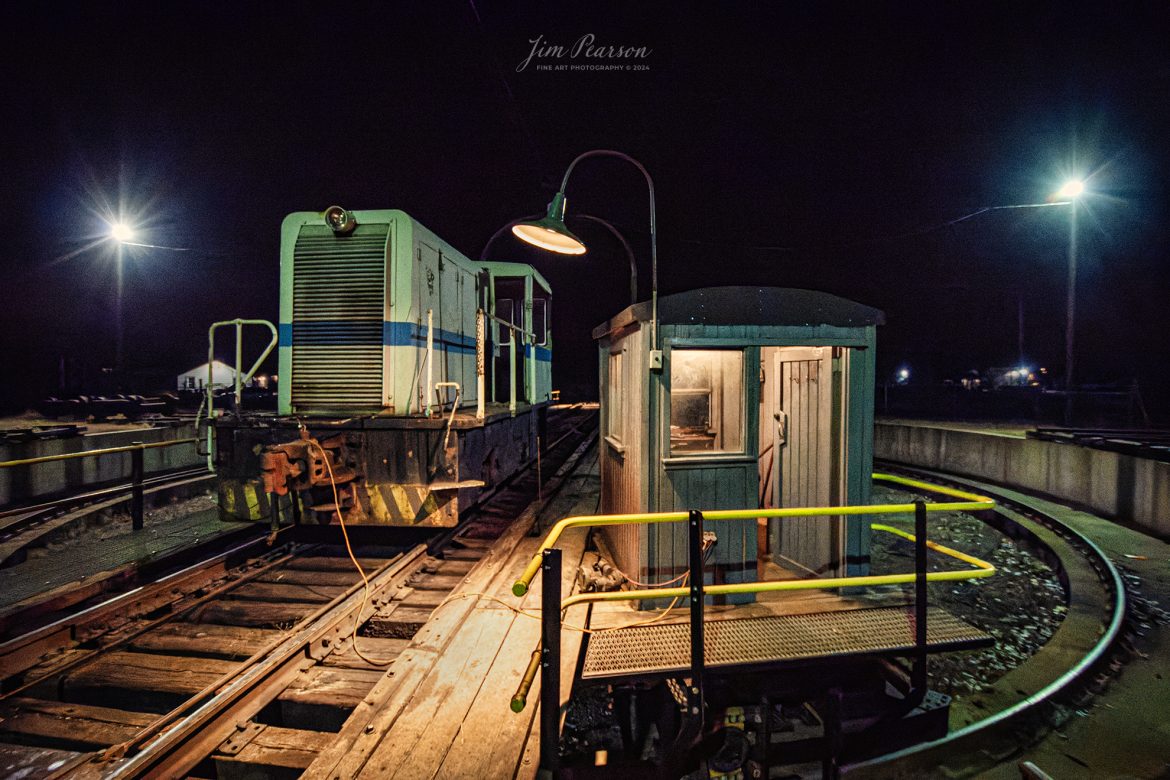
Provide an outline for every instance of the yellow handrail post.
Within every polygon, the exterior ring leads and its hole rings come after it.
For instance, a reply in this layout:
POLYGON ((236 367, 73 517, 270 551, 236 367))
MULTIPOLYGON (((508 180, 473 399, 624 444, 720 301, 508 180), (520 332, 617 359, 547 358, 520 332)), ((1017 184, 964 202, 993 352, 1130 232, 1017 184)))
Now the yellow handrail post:
MULTIPOLYGON (((884 473, 873 473, 873 479, 945 495, 958 501, 928 504, 920 497, 910 504, 903 504, 728 510, 715 510, 700 513, 703 520, 721 521, 767 518, 915 513, 915 534, 885 524, 871 523, 870 529, 897 535, 916 544, 916 564, 914 573, 756 582, 726 583, 700 587, 700 597, 802 590, 914 584, 916 592, 916 646, 924 649, 926 642, 926 585, 930 582, 944 582, 983 578, 995 575, 996 569, 991 563, 928 540, 926 532, 927 512, 982 511, 995 508, 995 501, 985 496, 884 473), (926 572, 926 549, 949 556, 970 565, 970 570, 926 572)), ((655 513, 578 516, 562 519, 553 526, 532 559, 511 588, 515 597, 523 596, 549 553, 559 551, 552 547, 569 527, 672 523, 688 520, 692 515, 686 512, 655 513)), ((559 609, 543 605, 541 610, 555 609, 559 652, 560 613, 572 606, 583 603, 694 597, 694 590, 689 586, 576 594, 559 601, 559 609)), ((534 652, 521 683, 511 701, 512 711, 522 712, 537 670, 537 664, 545 653, 546 643, 534 652)), ((559 575, 555 587, 559 594, 559 575)))

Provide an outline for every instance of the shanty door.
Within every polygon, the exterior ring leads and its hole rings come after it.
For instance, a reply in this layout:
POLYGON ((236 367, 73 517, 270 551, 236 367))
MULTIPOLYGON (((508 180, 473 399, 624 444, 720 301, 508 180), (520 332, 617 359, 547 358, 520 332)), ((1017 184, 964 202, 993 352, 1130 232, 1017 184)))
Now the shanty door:
MULTIPOLYGON (((772 429, 776 457, 773 478, 775 507, 804 507, 829 506, 840 492, 833 489, 834 378, 831 347, 790 347, 777 350, 774 375, 777 379, 772 392, 776 393, 772 429)), ((834 574, 840 565, 839 547, 844 529, 840 517, 795 517, 771 520, 773 547, 781 564, 806 574, 834 574)))

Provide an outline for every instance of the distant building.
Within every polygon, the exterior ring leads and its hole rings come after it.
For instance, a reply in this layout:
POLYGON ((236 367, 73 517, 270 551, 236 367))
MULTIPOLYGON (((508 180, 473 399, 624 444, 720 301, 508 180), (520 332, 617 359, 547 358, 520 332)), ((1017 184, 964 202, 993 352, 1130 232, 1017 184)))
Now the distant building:
MULTIPOLYGON (((186 390, 202 391, 208 382, 209 365, 205 363, 177 376, 177 389, 181 391, 186 390)), ((217 359, 210 364, 211 383, 223 387, 230 387, 234 385, 235 377, 235 370, 227 364, 217 359)))

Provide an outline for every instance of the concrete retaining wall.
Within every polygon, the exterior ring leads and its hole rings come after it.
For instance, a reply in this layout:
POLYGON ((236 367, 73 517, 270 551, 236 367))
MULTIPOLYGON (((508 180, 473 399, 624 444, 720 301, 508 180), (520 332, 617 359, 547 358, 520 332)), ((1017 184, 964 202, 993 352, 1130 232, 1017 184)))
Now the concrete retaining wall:
MULTIPOLYGON (((130 478, 131 453, 122 453, 0 469, 0 506, 44 496, 52 496, 76 490, 80 488, 130 478)), ((137 441, 147 443, 192 438, 196 435, 192 424, 180 427, 144 428, 90 434, 64 439, 53 439, 6 445, 0 444, 0 462, 128 445, 137 441)), ((152 448, 144 451, 144 468, 146 473, 196 465, 207 461, 196 454, 195 445, 190 443, 168 447, 152 448)))
POLYGON ((1107 517, 1132 523, 1157 536, 1170 537, 1170 464, 1087 447, 980 432, 953 430, 923 426, 877 422, 875 426, 875 457, 886 460, 979 478, 1077 503, 1107 517))

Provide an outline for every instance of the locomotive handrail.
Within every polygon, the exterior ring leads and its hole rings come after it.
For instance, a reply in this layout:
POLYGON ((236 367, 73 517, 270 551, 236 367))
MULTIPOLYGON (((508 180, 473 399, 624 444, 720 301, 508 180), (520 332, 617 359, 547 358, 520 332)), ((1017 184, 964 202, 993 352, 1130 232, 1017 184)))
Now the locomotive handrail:
MULTIPOLYGON (((688 519, 688 511, 575 516, 563 519, 554 525, 522 574, 513 585, 513 595, 523 596, 539 568, 543 552, 553 547, 563 532, 572 527, 672 523, 682 522, 688 519)), ((849 515, 898 514, 915 511, 914 504, 883 504, 828 507, 794 507, 703 511, 704 520, 747 520, 761 518, 805 517, 849 515)), ((960 511, 980 511, 994 508, 995 500, 977 494, 884 473, 873 473, 873 479, 930 491, 961 500, 927 505, 927 512, 960 511)), ((718 590, 704 589, 712 593, 755 592, 747 590, 718 590)), ((827 585, 823 587, 841 587, 847 585, 863 585, 883 583, 849 582, 842 585, 827 585)), ((711 588, 737 587, 756 583, 737 583, 732 585, 718 585, 711 588)), ((828 582, 828 580, 801 580, 800 582, 828 582)), ((670 589, 680 591, 685 595, 686 589, 670 589)), ((805 589, 818 586, 804 585, 805 589)), ((836 578, 841 580, 854 578, 836 578)))
POLYGON ((516 325, 495 315, 485 312, 486 317, 501 325, 519 333, 527 338, 535 340, 535 331, 527 331, 521 326, 516 325))
POLYGON ((208 327, 208 380, 205 389, 205 397, 209 424, 207 434, 207 453, 208 469, 214 472, 213 433, 214 407, 213 370, 215 359, 215 331, 222 326, 234 325, 236 332, 236 361, 234 373, 234 396, 237 415, 242 407, 242 392, 243 384, 250 380, 263 362, 277 345, 279 340, 277 326, 266 320, 237 318, 233 320, 215 322, 208 327), (267 346, 245 374, 241 374, 243 355, 242 328, 246 325, 263 325, 271 331, 271 338, 267 346))
MULTIPOLYGON (((516 412, 516 384, 515 380, 516 368, 516 334, 520 335, 523 339, 522 343, 527 343, 535 345, 535 331, 527 331, 521 326, 516 325, 493 314, 484 311, 483 313, 486 318, 500 325, 509 329, 509 337, 508 341, 509 355, 509 411, 514 417, 516 412)), ((501 343, 496 346, 503 346, 501 343)))

